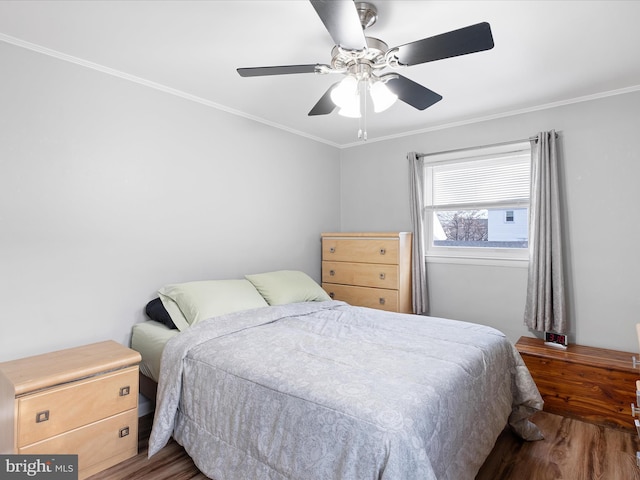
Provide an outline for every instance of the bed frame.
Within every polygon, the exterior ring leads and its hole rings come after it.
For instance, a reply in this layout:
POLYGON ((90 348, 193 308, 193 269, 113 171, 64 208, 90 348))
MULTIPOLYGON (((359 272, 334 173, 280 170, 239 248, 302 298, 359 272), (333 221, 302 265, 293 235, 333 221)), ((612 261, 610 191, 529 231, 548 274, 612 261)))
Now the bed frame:
POLYGON ((157 394, 158 383, 154 380, 139 372, 139 392, 144 396, 151 401, 153 406, 155 407, 156 398, 157 394))

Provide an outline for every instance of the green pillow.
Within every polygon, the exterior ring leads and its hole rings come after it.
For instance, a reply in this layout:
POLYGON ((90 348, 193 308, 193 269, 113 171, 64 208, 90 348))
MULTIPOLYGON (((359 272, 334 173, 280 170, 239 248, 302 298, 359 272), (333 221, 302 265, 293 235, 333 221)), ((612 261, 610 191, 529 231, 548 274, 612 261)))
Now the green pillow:
POLYGON ((329 296, 313 279, 303 272, 299 271, 295 271, 284 270, 259 274, 245 275, 245 278, 251 282, 258 291, 270 305, 280 305, 300 302, 315 301, 324 301, 331 300, 329 296))
POLYGON ((199 281, 168 285, 158 291, 161 301, 178 329, 182 331, 202 320, 212 317, 232 312, 268 306, 265 300, 247 279, 239 279, 237 280, 221 280, 199 281))

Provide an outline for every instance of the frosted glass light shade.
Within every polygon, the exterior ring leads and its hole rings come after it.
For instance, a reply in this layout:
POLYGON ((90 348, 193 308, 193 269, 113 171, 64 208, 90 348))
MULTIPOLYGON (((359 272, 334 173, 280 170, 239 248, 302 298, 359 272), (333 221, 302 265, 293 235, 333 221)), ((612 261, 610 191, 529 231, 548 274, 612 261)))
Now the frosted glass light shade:
POLYGON ((361 118, 360 105, 360 96, 357 92, 356 95, 352 94, 350 100, 342 106, 338 112, 339 115, 352 118, 361 118))
POLYGON ((353 97, 358 94, 358 82, 355 77, 348 75, 332 90, 330 95, 331 99, 336 106, 343 108, 353 101, 353 97))
POLYGON ((378 81, 370 85, 370 93, 374 106, 374 110, 376 113, 381 112, 387 109, 394 104, 398 97, 387 87, 385 83, 381 81, 378 81))

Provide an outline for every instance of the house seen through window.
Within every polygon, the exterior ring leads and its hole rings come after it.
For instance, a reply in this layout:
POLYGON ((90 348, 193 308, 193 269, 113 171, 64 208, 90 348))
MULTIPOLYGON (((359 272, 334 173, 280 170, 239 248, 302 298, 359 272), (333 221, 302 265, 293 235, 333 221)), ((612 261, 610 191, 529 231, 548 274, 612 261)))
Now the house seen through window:
POLYGON ((531 154, 529 141, 515 144, 430 155, 425 158, 425 206, 426 224, 430 226, 426 248, 427 256, 490 257, 521 259, 528 255, 528 222, 531 154))

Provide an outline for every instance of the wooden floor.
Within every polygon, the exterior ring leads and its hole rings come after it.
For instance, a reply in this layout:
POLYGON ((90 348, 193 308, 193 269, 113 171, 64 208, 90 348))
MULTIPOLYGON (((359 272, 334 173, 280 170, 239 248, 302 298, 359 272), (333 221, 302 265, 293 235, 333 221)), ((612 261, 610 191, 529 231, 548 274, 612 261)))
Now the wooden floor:
POLYGON ((546 437, 543 441, 526 442, 518 438, 509 430, 505 430, 498 439, 494 448, 478 474, 475 480, 550 480, 554 479, 573 480, 640 480, 640 469, 636 465, 635 454, 640 448, 640 442, 636 434, 599 426, 543 412, 539 412, 532 418, 546 437))
MULTIPOLYGON (((498 439, 493 450, 478 474, 475 480, 640 480, 640 470, 635 463, 635 453, 640 447, 637 435, 541 412, 532 418, 545 435, 545 440, 534 442, 524 442, 513 435, 509 430, 505 430, 498 439)), ((165 448, 151 459, 147 459, 147 446, 153 418, 149 415, 140 419, 139 438, 139 454, 133 458, 91 477, 90 480, 187 480, 191 479, 206 480, 206 476, 200 473, 183 449, 172 440, 165 448)))

